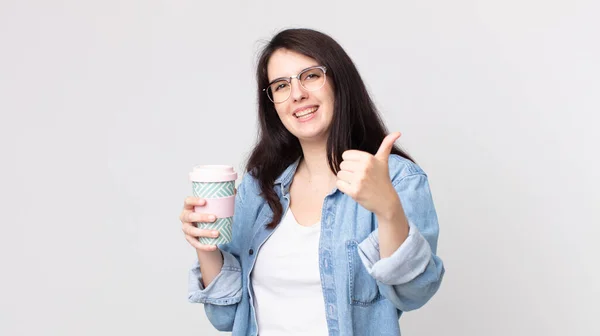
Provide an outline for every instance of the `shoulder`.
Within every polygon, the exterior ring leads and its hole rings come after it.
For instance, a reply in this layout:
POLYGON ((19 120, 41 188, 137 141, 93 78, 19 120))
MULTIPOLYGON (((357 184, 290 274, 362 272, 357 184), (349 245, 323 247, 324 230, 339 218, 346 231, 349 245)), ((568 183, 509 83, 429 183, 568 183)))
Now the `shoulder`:
POLYGON ((419 175, 426 177, 427 175, 421 167, 415 163, 399 155, 395 154, 391 154, 388 161, 389 171, 390 177, 392 181, 397 182, 405 178, 405 177, 419 175))
POLYGON ((256 196, 260 195, 261 193, 259 182, 251 173, 245 172, 242 176, 239 182, 238 188, 238 194, 241 200, 244 201, 248 199, 256 199, 256 196))

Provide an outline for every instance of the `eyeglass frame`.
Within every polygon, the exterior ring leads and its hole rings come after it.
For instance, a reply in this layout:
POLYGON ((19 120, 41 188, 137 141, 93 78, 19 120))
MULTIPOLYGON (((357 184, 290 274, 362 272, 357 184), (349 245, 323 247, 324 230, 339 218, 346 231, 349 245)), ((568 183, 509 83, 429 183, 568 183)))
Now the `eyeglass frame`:
POLYGON ((296 78, 303 89, 310 92, 316 91, 320 89, 325 85, 327 78, 327 66, 318 65, 317 66, 313 66, 306 68, 302 70, 296 75, 288 77, 283 77, 277 78, 270 82, 267 87, 262 89, 270 100, 275 104, 283 103, 289 99, 291 95, 292 79, 296 78), (309 90, 305 88, 300 79, 300 75, 306 72, 317 68, 323 70, 324 77, 323 84, 318 88, 313 90, 309 90), (269 95, 267 91, 272 84, 276 82, 281 80, 285 80, 290 86, 290 93, 286 99, 280 102, 275 103, 269 95))

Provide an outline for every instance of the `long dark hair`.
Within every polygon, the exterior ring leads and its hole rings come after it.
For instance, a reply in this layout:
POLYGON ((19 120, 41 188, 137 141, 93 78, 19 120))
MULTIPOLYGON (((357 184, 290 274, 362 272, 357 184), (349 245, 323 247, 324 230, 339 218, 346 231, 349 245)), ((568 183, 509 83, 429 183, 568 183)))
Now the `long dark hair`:
MULTIPOLYGON (((274 188, 275 179, 291 164, 303 155, 299 140, 284 127, 272 103, 262 89, 268 85, 267 65, 272 54, 280 48, 296 52, 315 59, 319 64, 327 67, 327 80, 332 80, 334 91, 334 108, 332 121, 327 141, 327 154, 329 166, 335 175, 340 170, 339 165, 342 161, 342 153, 349 149, 355 149, 375 154, 387 134, 387 130, 379 115, 355 66, 349 56, 337 42, 328 35, 309 29, 287 29, 276 34, 261 52, 257 67, 258 118, 260 126, 258 141, 247 162, 246 170, 256 178, 261 188, 261 195, 268 203, 273 212, 273 217, 268 227, 273 228, 281 221, 283 209, 274 188)), ((413 161, 408 154, 394 146, 391 152, 413 161)))

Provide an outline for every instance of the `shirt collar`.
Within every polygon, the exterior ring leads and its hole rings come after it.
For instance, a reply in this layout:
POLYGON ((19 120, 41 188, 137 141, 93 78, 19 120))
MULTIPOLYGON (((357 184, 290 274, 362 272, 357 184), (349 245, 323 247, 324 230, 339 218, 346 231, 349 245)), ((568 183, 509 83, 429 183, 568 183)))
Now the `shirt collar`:
POLYGON ((274 184, 281 184, 283 191, 284 189, 284 194, 287 194, 291 182, 299 164, 301 157, 297 159, 285 169, 283 173, 281 173, 279 177, 275 180, 274 184))

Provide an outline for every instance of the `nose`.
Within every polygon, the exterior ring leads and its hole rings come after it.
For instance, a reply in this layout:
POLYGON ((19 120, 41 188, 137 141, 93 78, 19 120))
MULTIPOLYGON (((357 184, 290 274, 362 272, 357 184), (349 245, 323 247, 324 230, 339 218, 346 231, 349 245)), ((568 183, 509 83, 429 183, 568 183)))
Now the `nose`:
POLYGON ((291 94, 290 92, 291 98, 295 101, 300 101, 307 98, 307 93, 304 89, 300 84, 300 82, 297 78, 293 78, 292 81, 291 90, 291 94))

